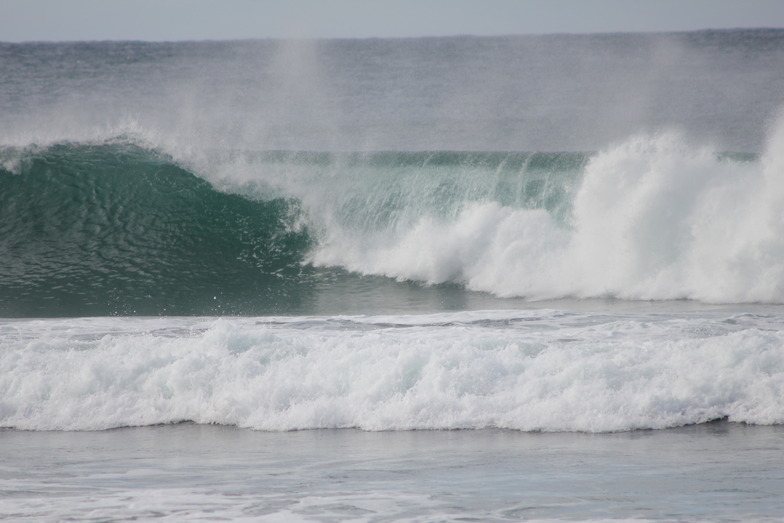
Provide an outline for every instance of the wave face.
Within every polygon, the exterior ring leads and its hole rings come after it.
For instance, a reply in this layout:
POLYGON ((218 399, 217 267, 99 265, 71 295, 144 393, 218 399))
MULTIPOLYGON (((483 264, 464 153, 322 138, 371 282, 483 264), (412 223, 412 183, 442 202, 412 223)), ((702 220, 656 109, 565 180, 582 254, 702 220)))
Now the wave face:
POLYGON ((296 204, 283 198, 256 201, 216 191, 211 185, 155 153, 127 143, 107 143, 98 145, 64 144, 39 149, 2 151, 8 167, 15 163, 17 172, 0 169, 0 290, 0 316, 233 313, 247 309, 246 300, 273 302, 285 291, 278 282, 280 276, 299 272, 299 263, 311 242, 306 229, 298 225, 296 204))
MULTIPOLYGON (((499 298, 554 299, 570 297, 780 303, 784 301, 784 225, 779 211, 784 205, 779 127, 764 155, 728 154, 690 146, 677 134, 638 136, 598 153, 377 152, 373 153, 257 152, 206 153, 189 161, 178 160, 125 138, 93 144, 64 143, 43 147, 5 148, 0 176, 2 259, 0 315, 8 317, 80 315, 179 315, 325 313, 323 302, 355 301, 362 293, 385 294, 391 282, 379 283, 378 277, 430 286, 431 303, 443 285, 452 285, 452 293, 487 292, 499 298)), ((394 308, 404 311, 411 294, 403 293, 394 308)))
MULTIPOLYGON (((338 251, 379 253, 424 219, 456 220, 464 207, 487 200, 515 208, 541 209, 562 221, 568 219, 571 198, 569 194, 587 156, 580 153, 336 153, 280 152, 218 154, 200 169, 231 174, 227 179, 214 174, 212 184, 179 166, 171 157, 136 144, 126 138, 94 144, 64 143, 45 147, 7 148, 2 151, 4 169, 0 170, 2 261, 0 312, 1 316, 256 314, 313 312, 313 295, 340 281, 328 301, 357 299, 352 293, 384 293, 389 285, 351 275, 343 269, 359 273, 352 263, 324 263, 325 255, 338 251)), ((461 278, 436 282, 462 285, 461 278)), ((406 308, 407 292, 398 307, 406 308)))

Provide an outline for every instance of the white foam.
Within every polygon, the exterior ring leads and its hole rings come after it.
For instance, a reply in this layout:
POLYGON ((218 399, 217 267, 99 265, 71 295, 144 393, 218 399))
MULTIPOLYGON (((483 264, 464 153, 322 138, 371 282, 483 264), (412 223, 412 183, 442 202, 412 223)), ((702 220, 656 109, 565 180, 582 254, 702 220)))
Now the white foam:
POLYGON ((767 149, 759 161, 733 161, 724 159, 710 148, 693 146, 679 133, 636 136, 596 154, 586 167, 574 201, 571 224, 566 227, 541 210, 503 207, 493 202, 477 202, 463 206, 456 217, 424 215, 399 228, 384 231, 383 239, 375 232, 344 231, 332 223, 311 260, 318 265, 339 265, 358 272, 435 283, 454 281, 466 284, 469 288, 498 295, 538 298, 614 296, 629 299, 693 299, 711 302, 784 302, 784 199, 784 117, 772 129, 767 149))
POLYGON ((0 357, 0 426, 47 430, 101 429, 189 420, 271 430, 355 427, 370 430, 444 429, 498 427, 525 430, 607 431, 669 427, 726 417, 734 421, 764 424, 784 423, 784 357, 780 318, 702 316, 689 318, 682 315, 606 316, 547 313, 496 312, 399 318, 225 319, 96 319, 4 322, 0 357))

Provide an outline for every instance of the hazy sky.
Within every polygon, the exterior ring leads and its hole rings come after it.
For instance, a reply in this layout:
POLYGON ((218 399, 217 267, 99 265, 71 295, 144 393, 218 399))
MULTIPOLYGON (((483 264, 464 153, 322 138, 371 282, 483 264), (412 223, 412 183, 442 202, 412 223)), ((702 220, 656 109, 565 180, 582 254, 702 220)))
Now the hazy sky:
POLYGON ((0 41, 69 40, 177 40, 306 37, 397 37, 464 34, 481 35, 579 32, 674 31, 713 28, 751 27, 784 27, 784 0, 39 0, 0 0, 0 41))

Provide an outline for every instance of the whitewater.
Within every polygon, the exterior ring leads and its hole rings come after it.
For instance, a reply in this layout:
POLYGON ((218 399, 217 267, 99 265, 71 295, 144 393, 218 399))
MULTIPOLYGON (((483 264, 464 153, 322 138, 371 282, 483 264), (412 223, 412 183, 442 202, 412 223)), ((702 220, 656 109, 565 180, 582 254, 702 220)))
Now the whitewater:
POLYGON ((760 424, 780 424, 783 418, 784 362, 780 319, 766 314, 733 314, 723 309, 709 313, 582 314, 553 311, 484 311, 415 316, 293 317, 254 319, 122 319, 37 320, 3 322, 1 419, 7 427, 42 430, 92 430, 190 421, 271 430, 338 428, 385 430, 502 428, 530 431, 612 431, 670 427, 720 420, 760 424))
POLYGON ((290 521, 771 520, 781 517, 784 462, 784 31, 761 29, 683 33, 292 41, 0 43, 0 476, 0 518, 24 521, 148 519, 290 521))
POLYGON ((680 135, 637 136, 588 158, 580 180, 576 180, 571 211, 560 220, 545 209, 522 209, 492 201, 480 193, 446 218, 429 215, 395 223, 380 242, 371 233, 367 239, 345 238, 343 231, 328 233, 326 242, 311 256, 315 264, 339 265, 364 274, 381 274, 403 280, 420 280, 432 284, 452 281, 503 297, 519 296, 535 299, 606 297, 642 300, 690 299, 718 303, 761 302, 781 303, 784 298, 784 277, 781 209, 784 204, 781 179, 784 172, 784 122, 776 123, 765 153, 756 161, 730 161, 715 151, 692 146, 680 135))

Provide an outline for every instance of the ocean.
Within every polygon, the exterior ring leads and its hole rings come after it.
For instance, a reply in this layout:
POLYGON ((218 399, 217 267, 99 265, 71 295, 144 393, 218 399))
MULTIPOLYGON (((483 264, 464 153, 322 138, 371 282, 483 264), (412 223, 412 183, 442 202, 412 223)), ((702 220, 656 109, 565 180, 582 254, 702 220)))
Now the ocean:
POLYGON ((774 521, 784 517, 784 193, 784 29, 659 33, 386 39, 163 42, 0 43, 0 518, 18 521, 216 520, 291 521, 517 521, 521 520, 774 521))

